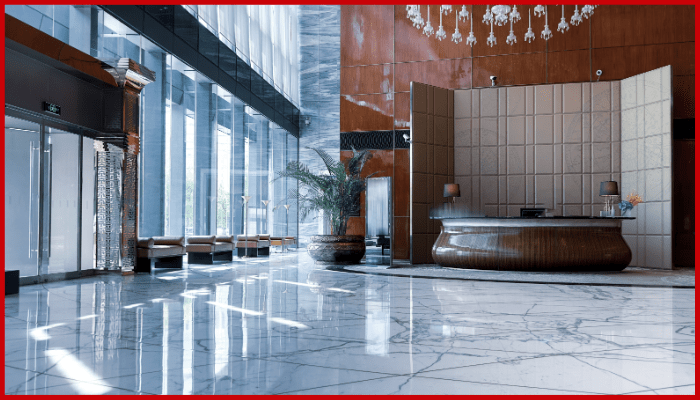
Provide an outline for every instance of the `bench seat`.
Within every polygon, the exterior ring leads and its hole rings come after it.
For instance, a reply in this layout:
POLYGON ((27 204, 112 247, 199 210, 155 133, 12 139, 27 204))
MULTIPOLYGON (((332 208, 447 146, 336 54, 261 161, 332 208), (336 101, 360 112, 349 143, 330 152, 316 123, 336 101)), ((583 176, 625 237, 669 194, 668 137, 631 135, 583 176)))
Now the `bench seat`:
POLYGON ((183 262, 182 258, 186 253, 183 237, 156 237, 152 238, 140 238, 137 243, 137 260, 134 272, 151 272, 156 268, 183 268, 183 262))
POLYGON ((238 256, 243 257, 247 255, 248 257, 269 256, 270 244, 269 235, 247 236, 239 235, 236 243, 236 247, 238 250, 238 256))
POLYGON ((229 236, 222 237, 212 236, 193 236, 188 239, 187 249, 188 259, 188 263, 193 264, 212 264, 216 261, 232 261, 234 245, 231 241, 233 238, 229 236))

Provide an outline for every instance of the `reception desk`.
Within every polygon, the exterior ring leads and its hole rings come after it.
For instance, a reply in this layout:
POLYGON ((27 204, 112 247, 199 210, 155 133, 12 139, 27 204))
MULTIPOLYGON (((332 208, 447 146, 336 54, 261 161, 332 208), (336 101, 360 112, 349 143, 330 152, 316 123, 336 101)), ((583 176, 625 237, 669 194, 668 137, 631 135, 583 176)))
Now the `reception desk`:
POLYGON ((631 260, 631 251, 621 234, 622 221, 634 219, 626 217, 545 217, 533 218, 509 217, 432 217, 441 220, 442 224, 441 232, 432 249, 432 255, 435 263, 446 267, 491 270, 530 271, 620 271, 627 267, 631 260))

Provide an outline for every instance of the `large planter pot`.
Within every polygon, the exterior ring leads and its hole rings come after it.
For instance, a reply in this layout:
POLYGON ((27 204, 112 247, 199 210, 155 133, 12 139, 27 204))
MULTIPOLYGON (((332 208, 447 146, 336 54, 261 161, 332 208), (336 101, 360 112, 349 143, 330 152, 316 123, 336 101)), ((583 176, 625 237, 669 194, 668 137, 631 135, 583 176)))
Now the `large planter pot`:
POLYGON ((307 246, 308 253, 317 263, 322 264, 347 265, 360 263, 366 251, 365 240, 363 236, 357 235, 317 235, 311 237, 310 243, 307 246))

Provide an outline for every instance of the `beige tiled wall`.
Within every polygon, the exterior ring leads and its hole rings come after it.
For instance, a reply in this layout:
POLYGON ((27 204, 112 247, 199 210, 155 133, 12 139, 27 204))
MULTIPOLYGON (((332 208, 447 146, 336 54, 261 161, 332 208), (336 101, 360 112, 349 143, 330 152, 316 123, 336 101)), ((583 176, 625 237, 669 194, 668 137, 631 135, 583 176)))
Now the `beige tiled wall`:
POLYGON ((463 90, 455 90, 455 181, 460 185, 462 196, 457 201, 468 205, 473 210, 491 216, 518 216, 521 207, 546 207, 556 215, 599 215, 605 201, 598 195, 600 182, 610 180, 620 181, 620 81, 606 82, 560 84, 463 90))
POLYGON ((632 215, 638 218, 634 222, 623 222, 623 235, 632 250, 633 256, 631 265, 653 268, 672 269, 672 221, 671 128, 672 124, 671 99, 672 88, 671 67, 667 66, 625 79, 621 83, 621 100, 622 118, 621 147, 622 161, 621 193, 623 200, 630 192, 635 191, 640 194, 644 202, 633 209, 632 215))
POLYGON ((410 217, 411 255, 411 264, 432 263, 431 249, 440 231, 440 222, 429 219, 429 209, 446 201, 442 196, 444 184, 453 182, 454 177, 453 146, 454 133, 453 129, 454 91, 423 84, 412 81, 411 86, 411 205, 410 217))

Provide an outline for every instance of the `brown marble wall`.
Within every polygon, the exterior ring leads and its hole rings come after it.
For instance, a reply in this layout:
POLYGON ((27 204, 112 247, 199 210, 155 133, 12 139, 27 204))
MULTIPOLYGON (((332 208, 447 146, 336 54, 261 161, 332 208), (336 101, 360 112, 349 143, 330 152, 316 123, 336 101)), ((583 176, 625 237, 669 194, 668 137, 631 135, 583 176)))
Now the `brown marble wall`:
MULTIPOLYGON (((392 199, 394 206, 394 245, 394 259, 408 259, 410 242, 409 235, 410 184, 409 149, 396 149, 394 150, 370 150, 373 156, 364 168, 362 176, 366 176, 372 173, 377 173, 372 177, 392 177, 393 187, 393 194, 392 199)), ((364 235, 366 226, 365 215, 365 198, 363 193, 361 197, 361 207, 360 216, 350 218, 348 229, 348 234, 359 235, 364 235)), ((352 151, 341 151, 340 158, 343 163, 352 158, 352 151)))
MULTIPOLYGON (((448 40, 455 27, 454 11, 443 19, 443 25, 449 37, 442 41, 424 36, 406 17, 405 5, 342 5, 341 13, 341 96, 352 96, 354 107, 346 106, 341 112, 341 130, 385 130, 393 118, 397 127, 406 128, 409 101, 398 93, 408 92, 412 81, 450 89, 466 89, 490 86, 489 75, 499 76, 498 85, 527 85, 549 83, 588 82, 596 80, 595 70, 603 70, 601 81, 619 80, 667 65, 672 65, 674 80, 674 118, 694 118, 694 5, 603 5, 595 9, 594 15, 577 26, 573 26, 564 34, 554 31, 553 38, 545 42, 539 36, 545 19, 532 17, 532 28, 538 37, 530 44, 521 39, 527 26, 527 12, 533 5, 518 5, 523 19, 515 25, 518 42, 512 46, 505 43, 508 27, 494 27, 499 43, 491 48, 485 43, 490 27, 480 22, 486 5, 467 6, 468 10, 475 13, 474 32, 478 42, 472 48, 463 42, 456 44, 448 40), (375 95, 360 98, 356 95, 375 95)), ((549 26, 555 31, 561 13, 561 6, 549 6, 549 26)), ((430 20, 436 30, 439 22, 438 5, 430 5, 430 20)), ((469 30, 469 24, 460 22, 460 31, 465 38, 469 30)), ((421 13, 426 19, 428 6, 421 5, 421 13)), ((567 5, 565 9, 568 20, 573 6, 567 5)))

